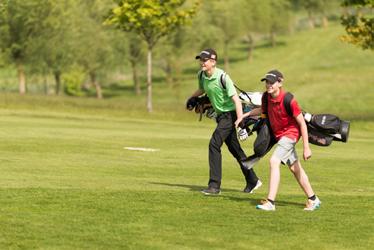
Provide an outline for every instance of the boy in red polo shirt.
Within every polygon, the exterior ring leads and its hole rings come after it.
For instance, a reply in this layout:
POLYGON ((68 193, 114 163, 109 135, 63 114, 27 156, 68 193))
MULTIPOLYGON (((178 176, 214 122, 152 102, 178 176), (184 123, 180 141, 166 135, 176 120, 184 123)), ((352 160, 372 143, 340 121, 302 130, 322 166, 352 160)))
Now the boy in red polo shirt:
POLYGON ((261 202, 263 203, 255 207, 258 209, 269 211, 274 211, 276 207, 274 203, 276 196, 280 180, 280 166, 281 162, 288 165, 290 170, 294 175, 299 184, 308 198, 305 209, 303 210, 312 211, 320 207, 321 203, 319 199, 315 194, 312 188, 307 175, 302 167, 295 150, 295 146, 301 135, 303 139, 303 157, 305 161, 310 158, 312 154, 308 141, 308 136, 307 127, 302 113, 297 101, 293 98, 290 105, 292 111, 293 117, 288 114, 284 106, 283 101, 286 93, 282 90, 283 78, 282 73, 277 70, 270 70, 261 81, 265 81, 266 85, 266 92, 264 98, 267 98, 267 111, 263 105, 261 110, 252 110, 250 115, 254 115, 260 111, 268 117, 272 131, 276 139, 277 143, 276 147, 270 160, 270 172, 269 193, 267 199, 261 202))

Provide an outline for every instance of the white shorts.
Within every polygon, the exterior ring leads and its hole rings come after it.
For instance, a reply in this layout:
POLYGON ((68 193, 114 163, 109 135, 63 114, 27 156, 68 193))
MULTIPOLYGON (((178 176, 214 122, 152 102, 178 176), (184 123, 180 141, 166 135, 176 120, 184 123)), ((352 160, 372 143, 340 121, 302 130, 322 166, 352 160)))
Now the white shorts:
POLYGON ((284 136, 277 142, 276 147, 272 155, 281 160, 281 162, 290 166, 295 163, 298 159, 298 158, 295 147, 296 144, 296 140, 284 136))

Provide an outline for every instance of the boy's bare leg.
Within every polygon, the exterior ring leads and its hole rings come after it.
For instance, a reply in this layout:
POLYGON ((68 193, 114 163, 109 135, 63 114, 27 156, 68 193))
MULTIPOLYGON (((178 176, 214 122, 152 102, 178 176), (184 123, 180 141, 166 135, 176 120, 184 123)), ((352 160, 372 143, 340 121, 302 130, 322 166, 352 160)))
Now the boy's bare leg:
POLYGON ((276 157, 272 156, 270 160, 270 174, 269 189, 269 193, 267 198, 273 201, 275 200, 279 185, 280 179, 280 165, 281 161, 276 157))
POLYGON ((289 167, 290 170, 294 175, 300 186, 303 190, 307 197, 310 197, 314 195, 314 192, 309 181, 308 177, 303 169, 299 160, 297 160, 294 164, 289 167))

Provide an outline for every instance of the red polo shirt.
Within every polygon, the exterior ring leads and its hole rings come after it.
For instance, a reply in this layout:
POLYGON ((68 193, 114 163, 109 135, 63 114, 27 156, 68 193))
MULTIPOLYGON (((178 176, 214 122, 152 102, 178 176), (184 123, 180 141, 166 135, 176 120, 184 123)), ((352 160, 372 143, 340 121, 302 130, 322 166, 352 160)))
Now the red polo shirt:
MULTIPOLYGON (((285 91, 281 90, 279 95, 275 98, 272 98, 269 94, 267 95, 268 101, 268 116, 271 126, 273 132, 277 141, 284 136, 288 137, 292 139, 299 140, 300 136, 300 129, 298 124, 295 118, 302 112, 295 98, 292 99, 290 106, 294 117, 290 117, 287 112, 283 104, 283 100, 285 96, 285 91)), ((263 110, 264 114, 267 112, 263 110)))

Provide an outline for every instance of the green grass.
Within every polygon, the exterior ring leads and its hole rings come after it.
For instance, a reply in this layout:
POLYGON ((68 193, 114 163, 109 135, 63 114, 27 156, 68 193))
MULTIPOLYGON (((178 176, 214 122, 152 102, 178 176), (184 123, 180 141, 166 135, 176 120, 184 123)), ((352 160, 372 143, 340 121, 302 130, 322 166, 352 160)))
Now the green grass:
MULTIPOLYGON (((48 105, 25 109, 19 108, 33 101, 35 97, 25 97, 16 103, 7 94, 8 106, 0 109, 1 162, 0 169, 0 248, 15 248, 70 249, 74 248, 129 249, 288 249, 367 249, 374 243, 372 234, 374 190, 373 154, 374 122, 353 122, 350 140, 347 144, 335 142, 328 148, 312 147, 314 155, 311 161, 303 163, 313 186, 323 203, 319 211, 309 213, 303 211, 305 197, 288 170, 283 168, 276 213, 269 213, 255 210, 255 205, 266 196, 268 179, 268 156, 255 169, 265 185, 252 196, 241 192, 244 182, 239 169, 227 150, 223 149, 223 191, 220 197, 205 197, 198 191, 206 186, 208 176, 207 149, 210 134, 214 126, 213 122, 206 119, 201 123, 196 122, 193 114, 181 114, 178 119, 166 118, 161 115, 140 117, 124 110, 115 112, 106 100, 100 104, 101 108, 63 109, 64 99, 38 100, 48 105), (141 152, 124 150, 124 146, 158 148, 160 152, 141 152)), ((243 144, 246 152, 251 153, 252 138, 243 144)), ((81 101, 67 99, 78 107, 81 101)))

